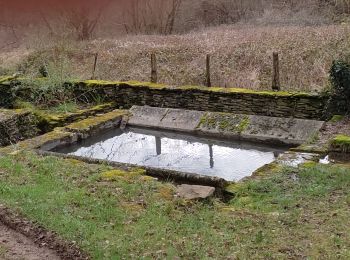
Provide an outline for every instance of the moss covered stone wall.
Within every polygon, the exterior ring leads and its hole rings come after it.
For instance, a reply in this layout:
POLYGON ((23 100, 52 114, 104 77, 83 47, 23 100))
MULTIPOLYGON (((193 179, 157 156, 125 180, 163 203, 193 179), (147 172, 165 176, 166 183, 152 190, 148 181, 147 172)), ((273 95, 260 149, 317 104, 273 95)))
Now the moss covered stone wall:
POLYGON ((12 110, 0 109, 0 146, 3 146, 17 143, 18 141, 33 137, 38 134, 38 130, 36 126, 36 120, 34 116, 30 112, 23 110, 12 110))
POLYGON ((1 77, 0 75, 0 107, 5 107, 7 108, 12 107, 13 103, 14 103, 15 97, 14 91, 11 82, 13 79, 13 77, 1 77))
POLYGON ((195 86, 173 87, 163 85, 137 82, 116 82, 94 81, 86 81, 77 83, 75 89, 76 95, 85 99, 89 100, 103 97, 105 100, 117 102, 118 105, 124 108, 129 108, 134 105, 145 105, 157 107, 179 108, 192 110, 207 111, 224 112, 244 114, 250 114, 279 117, 292 117, 304 119, 319 119, 323 118, 323 113, 327 98, 316 94, 300 93, 279 92, 255 91, 245 89, 229 88, 208 88, 195 86))

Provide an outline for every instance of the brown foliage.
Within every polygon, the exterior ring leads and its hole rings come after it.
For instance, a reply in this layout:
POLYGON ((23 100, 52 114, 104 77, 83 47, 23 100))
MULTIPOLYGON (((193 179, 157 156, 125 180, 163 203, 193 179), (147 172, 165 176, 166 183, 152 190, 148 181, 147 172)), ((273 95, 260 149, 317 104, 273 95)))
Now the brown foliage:
POLYGON ((174 28, 175 20, 182 1, 183 0, 129 0, 125 6, 126 11, 124 15, 124 24, 126 33, 139 34, 162 34, 164 35, 173 33, 174 28))

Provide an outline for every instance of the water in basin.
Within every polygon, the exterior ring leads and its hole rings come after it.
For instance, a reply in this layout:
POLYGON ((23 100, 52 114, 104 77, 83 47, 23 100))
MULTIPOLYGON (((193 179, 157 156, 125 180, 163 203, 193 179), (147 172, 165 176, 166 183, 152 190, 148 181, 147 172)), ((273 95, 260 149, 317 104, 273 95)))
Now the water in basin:
POLYGON ((133 128, 125 130, 116 129, 108 132, 72 145, 67 147, 60 148, 57 152, 97 159, 103 159, 123 163, 162 168, 223 178, 230 181, 236 181, 251 175, 254 171, 263 166, 274 161, 285 149, 240 142, 234 141, 225 141, 203 138, 187 135, 133 128))

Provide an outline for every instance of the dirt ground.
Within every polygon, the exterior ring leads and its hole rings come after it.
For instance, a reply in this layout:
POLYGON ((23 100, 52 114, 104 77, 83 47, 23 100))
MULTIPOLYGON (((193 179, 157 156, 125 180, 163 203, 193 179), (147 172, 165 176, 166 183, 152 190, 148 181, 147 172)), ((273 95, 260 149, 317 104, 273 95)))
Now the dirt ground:
POLYGON ((54 233, 49 231, 42 227, 28 220, 22 216, 7 208, 0 204, 0 260, 15 260, 22 259, 26 260, 47 259, 53 260, 60 259, 64 260, 68 259, 85 260, 90 258, 73 244, 67 241, 63 240, 54 233))
POLYGON ((13 230, 9 228, 0 222, 0 259, 11 260, 16 260, 20 259, 27 260, 40 260, 45 259, 56 260, 61 259, 56 253, 56 252, 52 250, 45 247, 40 247, 33 242, 32 240, 13 230))

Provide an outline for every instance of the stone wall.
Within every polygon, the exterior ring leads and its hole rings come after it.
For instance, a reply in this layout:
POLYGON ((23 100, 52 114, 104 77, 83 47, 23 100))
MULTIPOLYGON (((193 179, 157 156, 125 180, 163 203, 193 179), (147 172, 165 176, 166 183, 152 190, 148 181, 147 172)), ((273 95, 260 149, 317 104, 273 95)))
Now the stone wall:
POLYGON ((0 109, 0 146, 3 146, 17 143, 18 141, 33 137, 38 134, 38 130, 36 126, 36 119, 30 112, 22 110, 12 110, 0 109))
POLYGON ((5 107, 7 108, 12 107, 13 103, 14 103, 15 97, 13 86, 11 82, 11 80, 14 78, 10 77, 0 77, 0 107, 5 107))
POLYGON ((328 97, 313 94, 301 93, 254 91, 245 89, 227 88, 209 88, 193 86, 177 87, 172 87, 163 85, 146 83, 132 82, 85 81, 76 83, 75 87, 76 95, 84 101, 97 99, 95 97, 102 97, 107 100, 117 102, 117 105, 127 109, 135 105, 141 106, 146 105, 154 107, 181 108, 191 110, 205 111, 224 112, 242 114, 249 114, 278 117, 291 117, 303 119, 321 119, 324 115, 324 108, 328 97))

